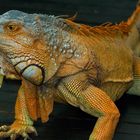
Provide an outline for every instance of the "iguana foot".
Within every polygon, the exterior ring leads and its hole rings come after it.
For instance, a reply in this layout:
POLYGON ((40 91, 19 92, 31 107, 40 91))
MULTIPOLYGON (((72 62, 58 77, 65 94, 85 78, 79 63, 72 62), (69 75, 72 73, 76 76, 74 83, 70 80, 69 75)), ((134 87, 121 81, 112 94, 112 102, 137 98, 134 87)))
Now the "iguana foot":
POLYGON ((20 124, 15 122, 10 126, 8 126, 4 125, 0 127, 0 138, 6 138, 10 137, 11 140, 15 140, 17 137, 21 136, 25 139, 23 140, 31 140, 31 139, 28 134, 34 133, 36 136, 38 135, 36 130, 33 126, 24 124, 20 124))

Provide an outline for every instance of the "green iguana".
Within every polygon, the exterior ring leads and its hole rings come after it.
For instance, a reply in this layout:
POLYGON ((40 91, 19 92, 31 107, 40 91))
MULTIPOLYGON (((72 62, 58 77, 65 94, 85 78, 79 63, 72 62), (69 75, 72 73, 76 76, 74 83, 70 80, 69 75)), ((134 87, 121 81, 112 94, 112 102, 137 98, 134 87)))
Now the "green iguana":
POLYGON ((97 26, 93 27, 81 24, 75 23, 71 20, 53 16, 37 14, 29 14, 15 10, 11 10, 0 16, 0 51, 2 58, 2 66, 4 73, 11 73, 21 78, 22 84, 18 92, 15 110, 15 122, 10 126, 5 125, 0 127, 0 137, 3 138, 9 137, 13 140, 20 135, 25 139, 29 138, 28 133, 33 133, 37 134, 36 130, 33 126, 33 121, 35 121, 39 118, 41 118, 43 122, 47 121, 53 107, 54 100, 64 103, 68 103, 76 107, 78 107, 85 112, 93 116, 98 117, 96 124, 90 136, 89 140, 112 140, 116 126, 119 120, 120 114, 114 102, 120 98, 125 92, 129 90, 129 93, 140 94, 136 86, 139 85, 140 71, 140 59, 135 56, 129 47, 128 42, 128 38, 132 28, 133 28, 132 24, 125 22, 115 25, 97 26), (4 66, 6 64, 10 69, 4 66))

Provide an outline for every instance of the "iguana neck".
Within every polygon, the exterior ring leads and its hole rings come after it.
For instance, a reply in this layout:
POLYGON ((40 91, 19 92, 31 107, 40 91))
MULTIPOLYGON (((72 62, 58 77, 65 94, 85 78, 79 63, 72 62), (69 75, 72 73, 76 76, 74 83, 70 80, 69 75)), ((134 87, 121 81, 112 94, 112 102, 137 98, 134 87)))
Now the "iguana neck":
POLYGON ((60 19, 56 17, 52 16, 48 16, 47 18, 47 22, 44 26, 43 28, 44 30, 44 34, 45 32, 44 36, 46 43, 47 49, 50 53, 50 58, 54 59, 58 59, 59 56, 63 57, 63 61, 67 58, 72 57, 73 54, 75 49, 71 34, 68 32, 62 29, 65 28, 67 25, 62 21, 65 19, 60 19))
POLYGON ((84 42, 83 36, 77 35, 75 31, 74 33, 74 29, 65 22, 65 19, 63 19, 51 16, 51 17, 49 16, 47 20, 47 23, 43 25, 44 33, 44 38, 46 42, 46 44, 47 50, 51 53, 49 54, 51 59, 52 60, 53 60, 59 68, 57 69, 56 74, 58 76, 64 76, 76 73, 80 71, 86 64, 88 60, 87 56, 87 49, 83 43, 81 42, 84 42))

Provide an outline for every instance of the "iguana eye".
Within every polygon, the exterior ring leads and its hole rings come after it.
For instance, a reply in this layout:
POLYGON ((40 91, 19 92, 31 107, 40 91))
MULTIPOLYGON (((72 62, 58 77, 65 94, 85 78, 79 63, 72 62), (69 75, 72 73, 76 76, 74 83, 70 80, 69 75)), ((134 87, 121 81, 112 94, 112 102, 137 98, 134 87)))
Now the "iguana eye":
POLYGON ((4 26, 4 30, 9 33, 13 33, 19 30, 20 28, 20 24, 13 22, 9 22, 11 23, 6 23, 4 26))
POLYGON ((17 30, 17 26, 13 24, 9 24, 7 27, 8 31, 12 31, 12 32, 17 30))
POLYGON ((11 23, 6 23, 8 24, 4 25, 4 31, 9 34, 12 35, 16 34, 20 29, 21 28, 21 24, 20 24, 13 22, 9 22, 11 23))

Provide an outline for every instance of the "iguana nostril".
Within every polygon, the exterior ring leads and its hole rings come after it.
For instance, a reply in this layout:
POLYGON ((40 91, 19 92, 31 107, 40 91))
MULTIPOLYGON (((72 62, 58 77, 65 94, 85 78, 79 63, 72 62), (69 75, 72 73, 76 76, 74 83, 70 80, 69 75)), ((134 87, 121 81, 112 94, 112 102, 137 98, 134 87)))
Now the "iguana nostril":
POLYGON ((24 69, 23 73, 22 71, 22 76, 27 80, 36 85, 40 85, 43 81, 44 77, 43 76, 43 71, 39 66, 35 65, 31 65, 24 69))

